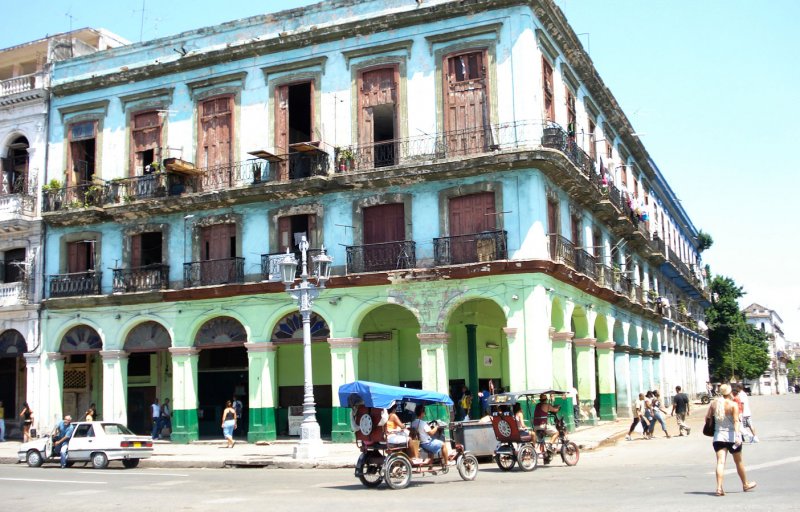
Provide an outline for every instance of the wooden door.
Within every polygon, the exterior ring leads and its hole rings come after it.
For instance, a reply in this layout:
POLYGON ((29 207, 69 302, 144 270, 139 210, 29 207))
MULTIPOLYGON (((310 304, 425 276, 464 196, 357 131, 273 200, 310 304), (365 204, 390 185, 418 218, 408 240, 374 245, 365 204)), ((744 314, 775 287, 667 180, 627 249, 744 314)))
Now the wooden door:
POLYGON ((204 168, 222 168, 221 175, 214 174, 210 179, 218 183, 224 184, 230 173, 229 167, 232 160, 232 97, 225 96, 210 99, 202 102, 200 106, 200 142, 198 160, 198 166, 204 168))
POLYGON ((94 269, 93 242, 82 241, 67 243, 68 253, 68 258, 67 273, 77 273, 86 272, 94 269))
POLYGON ((144 169, 155 161, 161 142, 161 118, 156 110, 133 115, 131 131, 132 135, 131 150, 131 158, 129 172, 130 177, 144 174, 144 169), (144 157, 147 151, 152 151, 153 157, 152 161, 147 161, 144 157))
POLYGON ((559 206, 558 202, 549 200, 547 202, 547 216, 548 226, 547 224, 549 246, 551 259, 555 259, 556 255, 557 242, 560 231, 558 210, 559 206))
MULTIPOLYGON (((364 71, 359 77, 359 144, 361 148, 357 157, 358 164, 362 168, 372 168, 376 158, 376 151, 381 155, 389 154, 391 148, 375 146, 380 141, 375 139, 375 107, 390 105, 393 112, 393 133, 396 134, 398 91, 398 70, 396 66, 364 71)), ((385 157, 378 156, 376 160, 385 160, 385 157)))
MULTIPOLYGON (((275 88, 275 152, 279 155, 288 155, 289 151, 289 85, 283 85, 275 88)), ((278 181, 286 181, 289 179, 289 163, 286 158, 278 164, 278 181)))
POLYGON ((479 261, 478 249, 484 252, 490 251, 481 258, 490 256, 494 246, 493 238, 482 238, 474 235, 489 231, 496 231, 495 199, 493 191, 450 198, 449 205, 451 263, 455 264, 479 261), (488 240, 493 243, 489 244, 482 240, 488 240))
POLYGON ((404 244, 390 242, 402 242, 406 240, 404 206, 403 202, 366 207, 363 211, 363 239, 364 247, 363 254, 365 271, 387 270, 400 268, 407 258, 402 259, 404 244))
POLYGON ((485 151, 491 139, 489 128, 489 111, 485 63, 487 58, 484 50, 446 57, 444 65, 446 76, 444 81, 445 115, 445 127, 448 155, 462 155, 485 151))
POLYGON ((236 247, 236 224, 218 224, 204 228, 201 237, 201 258, 200 267, 202 284, 216 284, 228 282, 235 282, 236 272, 236 265, 234 260, 236 247))

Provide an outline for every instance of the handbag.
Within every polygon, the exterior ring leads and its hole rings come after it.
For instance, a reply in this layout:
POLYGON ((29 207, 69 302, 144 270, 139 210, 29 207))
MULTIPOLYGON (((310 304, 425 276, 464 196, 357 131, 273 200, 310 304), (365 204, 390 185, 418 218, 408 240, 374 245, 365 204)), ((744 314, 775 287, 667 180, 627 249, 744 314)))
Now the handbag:
POLYGON ((705 416, 705 422, 703 428, 703 434, 706 436, 713 437, 715 430, 715 418, 712 414, 711 416, 705 416))

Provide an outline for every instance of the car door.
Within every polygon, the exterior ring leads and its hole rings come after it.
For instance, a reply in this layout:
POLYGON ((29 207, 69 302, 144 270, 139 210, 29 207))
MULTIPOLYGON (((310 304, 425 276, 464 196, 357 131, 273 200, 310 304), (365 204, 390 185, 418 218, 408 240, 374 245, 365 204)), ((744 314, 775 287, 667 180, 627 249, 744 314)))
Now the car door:
POLYGON ((76 426, 68 445, 68 459, 71 461, 85 461, 90 460, 92 452, 97 449, 97 440, 92 423, 81 423, 76 426))

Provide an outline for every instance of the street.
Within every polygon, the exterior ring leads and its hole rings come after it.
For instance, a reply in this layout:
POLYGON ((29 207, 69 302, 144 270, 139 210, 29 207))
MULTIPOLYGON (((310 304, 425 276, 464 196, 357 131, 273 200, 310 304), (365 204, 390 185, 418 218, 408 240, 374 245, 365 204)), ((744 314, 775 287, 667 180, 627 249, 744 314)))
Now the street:
MULTIPOLYGON (((518 470, 502 473, 492 462, 484 462, 475 482, 463 482, 455 471, 436 477, 414 477, 408 490, 394 491, 382 486, 376 490, 366 489, 349 470, 209 469, 147 469, 125 470, 116 465, 107 470, 43 468, 33 469, 21 464, 0 466, 0 492, 4 510, 52 510, 56 508, 86 508, 92 510, 218 510, 230 507, 239 510, 324 510, 328 512, 395 508, 445 510, 467 509, 496 510, 601 510, 696 511, 724 508, 728 511, 745 510, 800 510, 796 493, 800 462, 800 427, 795 420, 800 412, 800 396, 752 397, 753 421, 762 442, 745 446, 744 453, 749 479, 759 482, 755 492, 745 494, 729 460, 725 481, 726 497, 714 497, 714 459, 710 439, 701 434, 701 414, 691 419, 692 436, 666 439, 658 428, 654 440, 623 441, 582 455, 578 465, 569 469, 559 459, 528 474, 518 470)), ((676 432, 674 417, 667 420, 671 434, 676 432)))

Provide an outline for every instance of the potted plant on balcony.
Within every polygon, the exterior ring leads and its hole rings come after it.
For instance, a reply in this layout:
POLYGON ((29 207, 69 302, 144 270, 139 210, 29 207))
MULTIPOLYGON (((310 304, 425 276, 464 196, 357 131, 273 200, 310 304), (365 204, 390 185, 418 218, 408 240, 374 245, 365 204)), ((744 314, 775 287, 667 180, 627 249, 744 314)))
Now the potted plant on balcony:
POLYGON ((61 208, 61 196, 60 192, 62 189, 62 183, 56 179, 51 179, 50 181, 42 186, 42 190, 45 197, 45 200, 49 207, 50 212, 61 208))
POLYGON ((353 151, 349 148, 338 149, 337 156, 338 166, 340 172, 345 172, 353 170, 354 159, 354 155, 353 151))

